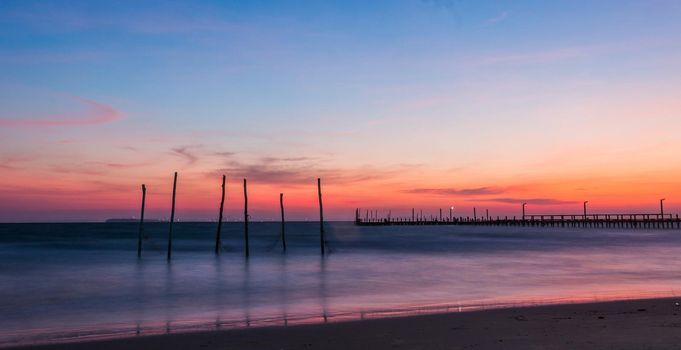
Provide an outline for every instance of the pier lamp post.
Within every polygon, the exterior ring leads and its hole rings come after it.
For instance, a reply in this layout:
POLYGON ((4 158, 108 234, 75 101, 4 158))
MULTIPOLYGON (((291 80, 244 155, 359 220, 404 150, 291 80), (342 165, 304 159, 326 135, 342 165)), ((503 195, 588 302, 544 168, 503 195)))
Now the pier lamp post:
POLYGON ((525 220, 525 210, 527 203, 522 203, 522 219, 525 220))
POLYGON ((660 200, 660 208, 661 218, 664 218, 664 204, 663 204, 666 199, 667 198, 663 198, 661 199, 660 200))
POLYGON ((587 203, 588 205, 589 201, 584 201, 583 204, 584 219, 586 220, 587 214, 587 203))
POLYGON ((452 206, 450 206, 449 211, 449 219, 451 223, 453 216, 453 211, 454 207, 452 206))

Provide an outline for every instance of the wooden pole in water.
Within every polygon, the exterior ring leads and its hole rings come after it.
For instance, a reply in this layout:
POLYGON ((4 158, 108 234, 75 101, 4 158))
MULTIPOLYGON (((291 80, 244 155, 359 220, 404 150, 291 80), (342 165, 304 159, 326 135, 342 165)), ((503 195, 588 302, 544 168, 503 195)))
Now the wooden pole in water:
POLYGON ((171 260, 172 248, 172 235, 174 219, 175 211, 175 205, 177 177, 177 172, 175 172, 174 175, 171 210, 170 224, 169 228, 168 243, 167 260, 171 260))
POLYGON ((324 255, 325 253, 325 248, 324 229, 323 212, 322 197, 321 186, 321 182, 320 178, 317 179, 318 191, 319 206, 320 214, 320 242, 321 254, 324 255))
POLYGON ((286 250, 285 226, 284 206, 283 201, 283 193, 280 193, 280 199, 281 219, 281 234, 283 251, 285 252, 286 250))
POLYGON ((224 204, 225 197, 226 177, 224 174, 222 177, 222 182, 221 191, 222 189, 221 198, 218 222, 216 238, 215 254, 220 254, 221 242, 221 230, 223 218, 224 204))
POLYGON ((143 228, 144 216, 145 207, 146 189, 145 184, 142 184, 141 189, 142 187, 142 200, 141 209, 140 220, 138 238, 138 246, 137 253, 139 259, 141 257, 142 247, 143 228))
POLYGON ((248 206, 247 185, 247 181, 244 177, 243 185, 244 193, 244 233, 245 251, 245 255, 248 259, 249 255, 249 248, 248 225, 249 219, 248 210, 248 206))

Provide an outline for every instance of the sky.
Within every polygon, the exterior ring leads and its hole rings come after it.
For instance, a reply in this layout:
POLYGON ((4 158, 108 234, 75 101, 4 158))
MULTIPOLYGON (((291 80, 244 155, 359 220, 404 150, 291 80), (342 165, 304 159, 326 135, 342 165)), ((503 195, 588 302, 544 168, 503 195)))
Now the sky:
POLYGON ((178 171, 177 218, 181 220, 217 220, 222 173, 227 176, 226 220, 242 220, 243 178, 247 178, 251 220, 275 220, 279 212, 279 193, 283 193, 288 217, 292 220, 315 220, 318 216, 316 178, 321 178, 326 219, 352 220, 356 207, 409 216, 413 207, 429 215, 453 206, 456 217, 489 210, 491 216, 521 215, 521 203, 528 202, 528 214, 580 213, 586 199, 591 213, 658 212, 661 197, 669 213, 681 209, 681 1, 454 1, 440 0, 378 1, 59 1, 1 0, 0 5, 0 222, 49 221, 97 221, 138 216, 143 182, 148 187, 147 218, 168 218, 174 171, 178 171))

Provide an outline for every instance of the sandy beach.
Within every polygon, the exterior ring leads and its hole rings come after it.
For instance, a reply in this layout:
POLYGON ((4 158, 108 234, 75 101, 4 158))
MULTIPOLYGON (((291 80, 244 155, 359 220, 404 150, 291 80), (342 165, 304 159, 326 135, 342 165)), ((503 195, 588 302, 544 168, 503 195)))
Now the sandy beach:
POLYGON ((677 304, 681 299, 669 298, 577 304, 555 305, 378 319, 313 325, 243 329, 140 337, 100 341, 24 347, 20 349, 60 350, 65 349, 129 349, 308 349, 666 349, 681 348, 681 307, 677 304))

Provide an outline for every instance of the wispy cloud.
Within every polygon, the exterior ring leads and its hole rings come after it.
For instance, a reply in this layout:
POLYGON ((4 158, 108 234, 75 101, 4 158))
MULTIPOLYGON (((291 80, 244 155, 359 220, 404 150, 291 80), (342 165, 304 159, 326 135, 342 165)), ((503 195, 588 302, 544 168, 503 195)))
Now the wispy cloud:
POLYGON ((477 63, 485 65, 509 63, 540 63, 585 57, 589 56, 591 52, 585 48, 581 47, 570 47, 568 48, 561 48, 538 51, 533 52, 501 54, 482 57, 477 63))
POLYGON ((500 198, 492 198, 482 199, 478 201, 491 202, 503 203, 512 204, 519 204, 526 203, 534 205, 554 205, 571 204, 578 203, 575 201, 563 200, 548 198, 515 198, 504 197, 500 198))
POLYGON ((509 17, 509 13, 506 11, 504 11, 491 18, 485 20, 483 23, 484 26, 490 26, 505 20, 505 19, 509 17))
POLYGON ((198 156, 194 153, 189 151, 189 149, 194 146, 182 146, 180 147, 176 147, 171 149, 172 154, 173 154, 180 157, 185 159, 189 165, 195 164, 198 160, 198 156))
POLYGON ((296 162, 311 161, 317 159, 310 157, 301 156, 297 157, 263 157, 261 161, 269 163, 276 162, 296 162))
POLYGON ((146 162, 144 163, 106 163, 106 166, 110 168, 121 169, 125 169, 141 167, 149 165, 150 164, 146 162))
POLYGON ((218 151, 220 152, 214 152, 214 155, 222 157, 230 157, 236 155, 236 152, 222 151, 218 151))
POLYGON ((104 175, 107 173, 99 167, 88 165, 83 164, 83 165, 72 166, 66 165, 55 165, 51 166, 51 171, 61 174, 80 174, 84 175, 97 176, 104 175))
POLYGON ((34 156, 22 155, 6 155, 1 157, 0 158, 0 168, 9 170, 10 169, 19 169, 18 163, 29 162, 38 158, 34 156))
POLYGON ((227 166, 210 172, 206 175, 213 176, 224 174, 230 177, 245 178, 261 183, 270 184, 302 185, 314 182, 317 177, 323 178, 326 183, 339 184, 345 184, 369 181, 384 180, 396 177, 409 169, 408 165, 383 168, 370 167, 368 166, 349 169, 331 168, 322 167, 309 160, 315 158, 301 157, 280 158, 270 157, 263 157, 259 162, 249 163, 234 161, 229 162, 227 166))
POLYGON ((402 192, 416 194, 424 194, 441 195, 445 196, 452 195, 471 196, 478 195, 485 195, 498 194, 506 192, 506 189, 497 187, 480 187, 476 188, 466 188, 462 189, 452 188, 423 188, 409 189, 402 192))
POLYGON ((667 46, 674 43, 671 41, 663 38, 661 39, 654 39, 636 40, 617 42, 606 42, 591 44, 548 48, 522 52, 499 53, 468 59, 467 62, 476 65, 511 64, 524 64, 543 63, 583 58, 595 57, 615 54, 632 51, 647 50, 659 47, 667 46))
POLYGON ((44 116, 24 118, 10 117, 0 116, 0 126, 11 127, 47 127, 89 125, 93 125, 111 122, 122 118, 123 113, 108 105, 78 96, 65 95, 66 97, 80 104, 84 111, 76 112, 68 114, 56 114, 44 116))
POLYGON ((153 11, 126 11, 113 8, 99 13, 93 12, 89 7, 71 6, 64 6, 46 3, 34 6, 26 6, 6 11, 0 18, 6 21, 12 21, 36 28, 49 30, 70 31, 89 30, 95 28, 115 28, 135 33, 150 34, 212 32, 222 33, 229 32, 241 32, 253 29, 238 22, 224 19, 223 16, 217 16, 214 8, 192 3, 185 3, 167 4, 161 9, 153 11))

